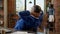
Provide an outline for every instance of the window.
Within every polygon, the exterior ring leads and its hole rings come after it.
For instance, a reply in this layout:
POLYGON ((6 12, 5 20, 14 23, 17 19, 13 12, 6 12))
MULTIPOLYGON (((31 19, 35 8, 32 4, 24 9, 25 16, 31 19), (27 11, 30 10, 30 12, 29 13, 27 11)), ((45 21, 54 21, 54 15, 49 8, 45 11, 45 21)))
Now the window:
POLYGON ((32 6, 34 5, 34 0, 26 0, 26 10, 29 10, 30 11, 32 6))
POLYGON ((19 11, 25 10, 25 0, 16 0, 16 11, 20 12, 19 11))
POLYGON ((44 0, 36 0, 36 5, 39 5, 44 12, 44 0))
POLYGON ((44 0, 16 0, 16 11, 19 12, 25 10, 25 9, 30 11, 32 6, 35 4, 41 6, 41 8, 44 12, 44 0))

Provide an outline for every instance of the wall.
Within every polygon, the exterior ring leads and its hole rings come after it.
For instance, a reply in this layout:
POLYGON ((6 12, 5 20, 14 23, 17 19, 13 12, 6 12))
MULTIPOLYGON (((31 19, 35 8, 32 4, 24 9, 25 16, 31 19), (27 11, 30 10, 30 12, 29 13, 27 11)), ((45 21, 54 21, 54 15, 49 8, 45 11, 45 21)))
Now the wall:
POLYGON ((55 29, 57 34, 60 34, 60 0, 54 0, 54 4, 55 12, 55 29))
MULTIPOLYGON (((2 3, 1 0, 0 1, 1 3, 0 4, 2 4, 2 7, 3 9, 0 8, 0 21, 3 21, 4 22, 4 0, 2 0, 2 3)), ((0 26, 4 26, 4 24, 5 23, 0 23, 0 26)))
POLYGON ((7 3, 8 1, 7 7, 8 5, 8 17, 7 15, 8 19, 8 27, 10 28, 14 28, 17 18, 17 16, 15 12, 16 12, 15 8, 16 10, 16 5, 15 0, 8 0, 7 3))

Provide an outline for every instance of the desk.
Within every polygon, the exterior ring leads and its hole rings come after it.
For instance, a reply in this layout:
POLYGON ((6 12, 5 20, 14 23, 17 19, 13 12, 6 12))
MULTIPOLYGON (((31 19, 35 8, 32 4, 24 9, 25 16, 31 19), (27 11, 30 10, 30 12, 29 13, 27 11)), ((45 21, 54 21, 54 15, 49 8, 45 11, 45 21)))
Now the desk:
MULTIPOLYGON (((6 28, 0 27, 0 33, 7 34, 21 34, 19 33, 26 34, 35 34, 35 32, 29 31, 15 31, 14 29, 6 28), (2 33, 2 31, 3 31, 3 32, 2 33)), ((37 34, 44 34, 44 32, 37 32, 37 34)))
POLYGON ((8 28, 0 27, 0 33, 6 33, 11 32, 13 31, 8 28))

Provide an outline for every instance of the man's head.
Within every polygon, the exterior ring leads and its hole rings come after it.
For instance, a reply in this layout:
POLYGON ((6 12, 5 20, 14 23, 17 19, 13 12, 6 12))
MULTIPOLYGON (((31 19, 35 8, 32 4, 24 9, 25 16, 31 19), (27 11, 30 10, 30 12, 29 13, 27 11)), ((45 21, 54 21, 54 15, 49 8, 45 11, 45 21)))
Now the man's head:
POLYGON ((53 4, 50 4, 49 8, 53 8, 53 4))
POLYGON ((33 16, 38 17, 40 16, 41 7, 37 5, 34 5, 31 10, 31 12, 33 16))

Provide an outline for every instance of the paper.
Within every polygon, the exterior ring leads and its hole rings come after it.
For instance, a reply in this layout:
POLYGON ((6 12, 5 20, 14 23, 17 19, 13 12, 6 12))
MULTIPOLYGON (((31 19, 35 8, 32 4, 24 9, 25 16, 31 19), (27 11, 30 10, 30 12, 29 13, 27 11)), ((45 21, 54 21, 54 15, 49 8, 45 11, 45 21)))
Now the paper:
POLYGON ((13 34, 29 34, 26 32, 16 31, 18 32, 10 33, 13 34))

